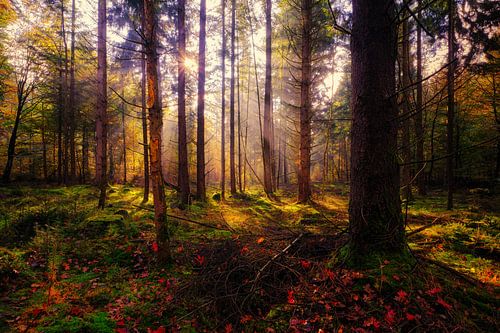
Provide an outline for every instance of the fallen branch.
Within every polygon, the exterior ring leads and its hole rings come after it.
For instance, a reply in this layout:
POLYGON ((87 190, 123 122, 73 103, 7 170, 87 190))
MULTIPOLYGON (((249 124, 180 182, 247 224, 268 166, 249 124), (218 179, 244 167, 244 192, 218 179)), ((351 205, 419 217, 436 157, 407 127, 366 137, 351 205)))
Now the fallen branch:
POLYGON ((305 235, 305 233, 301 233, 300 235, 296 237, 293 241, 280 252, 278 253, 269 260, 260 268, 253 282, 253 285, 250 292, 254 292, 256 287, 257 283, 261 277, 262 274, 268 266, 276 260, 283 255, 296 243, 305 235))
MULTIPOLYGON (((168 217, 177 219, 183 221, 202 226, 209 228, 220 230, 228 231, 232 231, 234 230, 223 228, 221 228, 217 226, 202 222, 193 220, 187 218, 169 214, 164 214, 168 217)), ((149 211, 154 212, 154 209, 151 209, 146 207, 135 205, 131 205, 134 206, 134 207, 149 211)))
POLYGON ((476 279, 470 277, 446 265, 440 262, 421 255, 419 255, 418 258, 428 263, 432 264, 449 272, 455 275, 464 281, 474 286, 484 286, 484 283, 476 279))
POLYGON ((409 237, 422 231, 426 229, 439 224, 443 222, 437 223, 436 223, 440 218, 441 217, 437 217, 429 224, 416 229, 410 232, 406 233, 406 237, 409 237))

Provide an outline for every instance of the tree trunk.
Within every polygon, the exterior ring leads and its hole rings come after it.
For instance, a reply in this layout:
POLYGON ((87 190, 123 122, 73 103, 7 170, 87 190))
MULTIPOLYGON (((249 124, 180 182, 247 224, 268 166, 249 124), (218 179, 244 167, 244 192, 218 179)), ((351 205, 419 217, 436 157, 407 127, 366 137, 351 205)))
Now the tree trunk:
POLYGON ((178 61, 178 185, 180 189, 179 195, 179 199, 181 206, 187 205, 189 202, 190 191, 188 162, 187 141, 186 114, 185 109, 186 103, 185 99, 186 81, 185 66, 184 62, 186 57, 186 42, 185 19, 185 0, 179 0, 178 9, 178 61))
POLYGON ((17 106, 16 116, 13 129, 10 137, 7 152, 7 160, 2 177, 2 181, 6 183, 10 181, 11 174, 15 155, 15 149, 18 131, 22 109, 20 102, 18 102, 18 108, 17 106))
POLYGON ((71 32, 71 47, 70 70, 70 91, 69 102, 70 112, 68 124, 69 128, 69 139, 70 161, 70 172, 69 177, 72 182, 76 180, 76 158, 75 135, 75 123, 76 125, 75 116, 76 118, 75 109, 75 65, 75 35, 76 15, 75 0, 72 0, 71 32))
POLYGON ((301 12, 302 20, 301 78, 300 87, 301 87, 300 112, 300 147, 299 166, 298 183, 299 187, 298 192, 298 202, 305 203, 309 201, 311 196, 310 179, 310 162, 311 140, 311 100, 310 96, 311 82, 311 53, 312 53, 311 38, 312 16, 313 0, 302 0, 301 12))
POLYGON ((96 123, 96 182, 98 183, 100 190, 99 202, 98 207, 103 209, 106 201, 106 189, 107 179, 106 175, 107 153, 107 71, 106 40, 107 31, 106 24, 106 0, 99 0, 98 5, 98 61, 97 77, 98 87, 97 112, 96 123))
POLYGON ((271 146, 272 140, 272 25, 271 18, 272 4, 272 0, 266 0, 266 8, 265 12, 266 18, 266 60, 265 83, 264 110, 263 135, 263 152, 264 186, 264 191, 269 195, 273 193, 273 184, 272 151, 273 147, 271 146))
MULTIPOLYGON (((148 132, 147 120, 146 91, 147 93, 146 84, 146 57, 143 52, 141 59, 141 104, 142 132, 143 160, 144 182, 144 190, 142 203, 148 202, 149 198, 149 187, 150 183, 149 176, 149 155, 148 132)), ((144 19, 143 21, 143 27, 145 26, 144 19)), ((142 49, 145 51, 145 48, 142 49)))
POLYGON ((221 54, 222 70, 221 99, 222 97, 221 108, 221 199, 224 200, 225 196, 225 67, 226 45, 225 22, 225 0, 221 0, 222 2, 222 50, 221 54))
POLYGON ((235 44, 236 10, 236 0, 232 0, 231 17, 231 68, 230 91, 230 190, 233 195, 236 193, 236 180, 235 157, 235 44))
MULTIPOLYGON (((417 89, 416 104, 415 127, 416 153, 416 161, 424 161, 424 139, 423 116, 424 109, 423 108, 423 93, 422 70, 422 43, 421 28, 419 24, 417 24, 417 71, 416 76, 417 84, 416 91, 417 89)), ((422 162, 416 164, 417 170, 416 179, 416 183, 419 195, 423 196, 426 195, 426 186, 423 169, 425 164, 422 162)), ((417 17, 420 22, 422 18, 421 11, 420 10, 417 17)), ((421 1, 419 0, 418 5, 420 8, 421 1)))
MULTIPOLYGON (((122 128, 122 147, 123 167, 123 183, 126 184, 127 182, 127 159, 126 148, 127 150, 126 141, 126 128, 125 117, 126 107, 124 102, 122 101, 121 107, 122 113, 121 112, 122 128)), ((124 96, 124 93, 122 88, 122 96, 124 96)))
POLYGON ((408 201, 412 201, 411 178, 412 180, 411 171, 411 158, 410 127, 410 119, 411 107, 410 92, 409 88, 411 83, 410 76, 410 47, 408 23, 408 18, 402 24, 402 53, 401 51, 402 82, 403 96, 401 125, 402 141, 402 157, 403 162, 402 171, 402 181, 403 197, 408 201))
POLYGON ((399 169, 397 157, 397 122, 398 110, 395 95, 395 66, 397 47, 395 9, 391 0, 353 0, 353 26, 351 40, 352 62, 352 106, 353 118, 351 134, 351 171, 349 213, 349 233, 350 237, 347 255, 352 263, 376 252, 402 252, 405 247, 404 227, 401 214, 399 191, 399 169))
POLYGON ((84 124, 82 130, 82 172, 81 177, 82 183, 86 183, 89 177, 88 178, 89 166, 89 148, 88 135, 87 126, 88 125, 84 124))
POLYGON ((206 77, 205 72, 206 55, 205 57, 206 47, 206 0, 201 0, 200 3, 199 49, 198 68, 198 97, 197 120, 197 196, 199 200, 206 201, 205 160, 205 117, 204 113, 205 105, 205 81, 206 77))
POLYGON ((150 126, 150 147, 151 173, 153 192, 154 207, 156 234, 158 249, 158 258, 160 262, 166 262, 171 260, 169 231, 168 229, 166 211, 166 202, 162 172, 162 154, 161 150, 162 142, 162 111, 160 106, 159 93, 157 41, 157 19, 155 11, 155 0, 144 0, 145 42, 147 78, 147 89, 148 93, 147 104, 150 126))
POLYGON ((68 48, 66 35, 65 18, 65 12, 64 1, 61 1, 61 34, 63 43, 64 59, 64 74, 65 75, 61 76, 62 82, 62 99, 63 121, 63 135, 64 139, 63 152, 63 180, 64 184, 68 184, 69 170, 69 134, 70 116, 68 113, 67 83, 68 81, 68 61, 69 63, 68 54, 68 48))
MULTIPOLYGON (((237 139, 238 145, 238 178, 239 192, 241 193, 243 192, 242 179, 242 165, 241 142, 241 138, 242 134, 241 129, 241 105, 240 82, 240 59, 238 55, 237 62, 237 135, 238 141, 237 139)), ((237 51, 238 49, 238 38, 237 40, 237 51)))
POLYGON ((447 106, 448 110, 447 115, 447 156, 446 167, 447 189, 448 193, 447 198, 447 210, 453 210, 454 173, 454 141, 453 137, 454 127, 454 116, 455 112, 454 107, 454 82, 455 66, 454 35, 454 0, 448 0, 448 13, 449 17, 448 32, 448 64, 447 81, 448 99, 447 106))

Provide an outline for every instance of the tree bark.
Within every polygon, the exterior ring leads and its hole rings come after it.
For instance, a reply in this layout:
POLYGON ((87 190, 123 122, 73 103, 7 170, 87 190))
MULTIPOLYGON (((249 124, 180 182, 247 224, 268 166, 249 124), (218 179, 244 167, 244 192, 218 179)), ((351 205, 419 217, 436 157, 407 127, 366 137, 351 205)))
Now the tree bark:
POLYGON ((199 49, 198 68, 198 96, 197 119, 197 196, 199 200, 204 201, 206 200, 205 160, 205 117, 204 113, 205 105, 205 86, 206 76, 205 71, 206 55, 206 0, 201 0, 200 3, 199 49))
MULTIPOLYGON (((416 149, 416 161, 424 161, 424 139, 423 116, 424 111, 423 106, 423 93, 422 70, 422 31, 421 26, 417 23, 417 65, 416 78, 417 82, 416 91, 417 95, 416 100, 415 131, 416 149)), ((425 173, 420 171, 424 167, 424 163, 419 163, 415 166, 417 167, 416 182, 418 194, 422 196, 426 195, 426 184, 424 176, 425 173)), ((417 19, 421 22, 422 16, 420 10, 417 15, 417 19)), ((419 0, 418 5, 420 8, 421 1, 419 0)))
POLYGON ((222 4, 222 41, 222 51, 221 53, 222 71, 221 98, 222 98, 221 107, 221 199, 224 200, 225 196, 225 133, 225 72, 225 62, 226 50, 225 17, 225 0, 221 0, 222 4))
POLYGON ((71 182, 74 182, 76 178, 76 152, 75 139, 76 125, 75 116, 76 118, 75 105, 76 101, 75 96, 76 93, 75 88, 75 36, 76 14, 75 0, 72 0, 71 32, 71 40, 70 77, 70 87, 69 104, 70 112, 68 125, 69 129, 69 139, 70 161, 70 172, 69 177, 71 182))
POLYGON ((313 0, 302 0, 301 12, 302 20, 301 77, 300 88, 301 86, 300 115, 300 147, 299 166, 298 183, 299 187, 298 192, 298 202, 305 203, 309 201, 311 196, 310 179, 310 162, 311 140, 311 99, 310 95, 311 83, 311 58, 312 48, 310 35, 311 33, 313 0))
POLYGON ((180 190, 179 195, 179 199, 181 206, 187 205, 189 202, 190 192, 187 145, 186 110, 185 112, 186 102, 185 98, 186 82, 185 66, 186 50, 185 10, 185 0, 179 0, 178 7, 178 90, 178 183, 180 190))
POLYGON ((272 151, 273 147, 271 146, 272 140, 272 21, 271 17, 272 7, 272 0, 266 0, 266 8, 265 12, 266 20, 266 61, 265 84, 264 109, 263 134, 263 152, 264 186, 264 191, 270 196, 273 192, 273 179, 272 156, 272 151))
POLYGON ((405 249, 404 227, 401 214, 399 191, 399 167, 397 157, 397 122, 398 110, 395 95, 395 66, 397 46, 394 3, 389 0, 353 0, 353 24, 351 40, 352 62, 352 106, 353 118, 351 134, 351 171, 349 213, 349 231, 348 256, 354 261, 377 252, 401 252, 405 249))
POLYGON ((230 190, 232 195, 236 194, 236 179, 235 156, 235 44, 236 10, 236 0, 232 0, 231 17, 231 64, 230 95, 230 190))
POLYGON ((98 62, 97 77, 98 87, 97 106, 96 129, 96 182, 99 184, 100 192, 98 207, 103 209, 106 201, 106 189, 107 179, 106 175, 107 165, 107 94, 107 65, 106 42, 107 29, 106 26, 106 0, 99 0, 98 5, 98 62))
POLYGON ((402 140, 402 157, 403 162, 402 171, 402 181, 403 197, 408 201, 412 201, 411 178, 412 180, 411 171, 411 158, 410 127, 410 117, 411 109, 410 90, 407 88, 411 85, 410 74, 410 47, 408 23, 408 18, 402 24, 402 48, 401 57, 403 98, 402 109, 402 122, 401 126, 402 140))
POLYGON ((447 106, 448 110, 447 115, 447 156, 446 167, 447 189, 447 209, 452 211, 453 207, 454 176, 454 141, 453 137, 454 127, 454 116, 455 112, 454 107, 455 100, 454 99, 454 85, 455 65, 454 58, 455 60, 454 41, 454 0, 448 0, 448 14, 449 18, 448 27, 448 59, 447 86, 448 95, 447 106))
POLYGON ((155 11, 155 0, 144 0, 145 34, 146 67, 147 75, 147 89, 148 93, 147 104, 150 127, 150 151, 151 173, 153 193, 156 236, 158 248, 158 258, 160 262, 166 262, 171 260, 170 245, 170 240, 167 222, 166 209, 166 201, 162 171, 162 154, 161 150, 162 142, 162 111, 160 106, 159 91, 158 65, 157 42, 157 19, 155 11))
MULTIPOLYGON (((146 71, 146 57, 144 53, 143 53, 141 59, 141 105, 142 135, 143 157, 144 184, 143 203, 148 202, 149 198, 149 188, 150 184, 149 173, 149 151, 148 136, 147 113, 147 104, 146 71)), ((143 19, 143 27, 146 25, 143 19)), ((146 49, 143 46, 143 52, 146 49)))

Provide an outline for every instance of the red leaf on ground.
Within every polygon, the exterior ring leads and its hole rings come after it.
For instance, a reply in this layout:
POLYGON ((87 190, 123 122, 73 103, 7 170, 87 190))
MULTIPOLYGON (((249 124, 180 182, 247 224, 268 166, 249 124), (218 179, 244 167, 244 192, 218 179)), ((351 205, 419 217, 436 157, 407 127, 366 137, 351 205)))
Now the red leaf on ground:
POLYGON ((437 298, 437 303, 444 307, 448 311, 452 309, 452 306, 445 301, 440 297, 437 298))
POLYGON ((152 244, 152 248, 153 252, 156 252, 154 253, 158 252, 158 244, 155 240, 152 244))
POLYGON ((198 265, 203 266, 205 262, 205 257, 200 255, 198 255, 195 257, 195 261, 198 265))
POLYGON ((388 309, 387 313, 385 315, 385 321, 389 324, 391 325, 395 323, 395 318, 396 314, 394 310, 392 309, 388 309))
POLYGON ((403 290, 399 290, 397 293, 397 294, 394 299, 397 301, 402 303, 406 301, 407 299, 408 294, 404 291, 403 290))
POLYGON ((415 320, 416 316, 412 314, 408 313, 406 313, 406 316, 407 320, 411 321, 415 320))
POLYGON ((369 318, 365 320, 363 325, 364 327, 368 327, 372 326, 376 329, 379 329, 380 327, 380 323, 376 318, 372 317, 369 318))
POLYGON ((227 323, 229 324, 226 324, 225 329, 225 333, 231 333, 233 330, 232 324, 231 323, 227 323))
POLYGON ((293 290, 289 290, 288 292, 288 296, 287 299, 289 304, 295 304, 295 300, 293 296, 293 292, 294 294, 293 290))
POLYGON ((430 295, 435 295, 441 292, 443 290, 439 287, 435 287, 435 288, 429 290, 426 292, 430 295))
POLYGON ((305 260, 301 260, 300 263, 301 261, 301 266, 305 269, 309 269, 311 265, 311 263, 309 261, 305 260))
POLYGON ((115 332, 120 333, 126 333, 128 332, 126 328, 117 328, 116 327, 115 332))
POLYGON ((262 244, 260 243, 264 242, 265 238, 264 237, 260 237, 256 242, 259 244, 262 244))

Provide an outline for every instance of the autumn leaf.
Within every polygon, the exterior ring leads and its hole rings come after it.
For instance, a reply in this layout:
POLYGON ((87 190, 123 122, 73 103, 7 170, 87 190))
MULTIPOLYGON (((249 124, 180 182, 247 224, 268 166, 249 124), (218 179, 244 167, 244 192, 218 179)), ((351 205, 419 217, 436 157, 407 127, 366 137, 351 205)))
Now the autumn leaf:
POLYGON ((225 329, 225 333, 231 333, 233 330, 232 324, 231 323, 227 323, 229 324, 226 324, 225 329))
POLYGON ((153 253, 154 251, 155 253, 158 252, 158 244, 155 240, 152 244, 153 253))
POLYGON ((412 314, 408 313, 406 313, 406 316, 407 320, 411 321, 415 320, 416 316, 412 314))
POLYGON ((288 292, 288 296, 287 299, 289 304, 295 304, 295 300, 293 294, 294 294, 293 290, 289 290, 288 292))
POLYGON ((444 307, 448 311, 452 309, 452 306, 445 301, 440 297, 437 298, 437 303, 444 307))
POLYGON ((205 256, 199 255, 198 254, 195 258, 195 262, 200 266, 203 266, 205 262, 205 256))
POLYGON ((365 320, 363 325, 364 327, 368 327, 372 326, 376 329, 379 329, 380 327, 380 323, 376 318, 372 317, 369 318, 365 320))
POLYGON ((148 333, 166 333, 166 328, 163 326, 161 326, 157 329, 149 329, 148 327, 148 333))
POLYGON ((385 315, 385 321, 389 324, 391 325, 395 323, 395 318, 396 314, 394 310, 392 309, 388 309, 387 313, 385 315))
POLYGON ((306 270, 310 268, 311 264, 309 261, 305 260, 301 260, 301 262, 300 260, 302 268, 306 269, 306 270))
POLYGON ((256 242, 259 244, 262 244, 260 243, 264 242, 265 238, 264 237, 260 237, 256 242))
POLYGON ((443 290, 439 287, 435 287, 435 288, 428 290, 427 293, 432 296, 437 294, 441 292, 443 290))
POLYGON ((397 294, 394 299, 399 302, 404 303, 407 301, 407 297, 408 295, 405 291, 401 290, 400 289, 397 293, 397 294))

